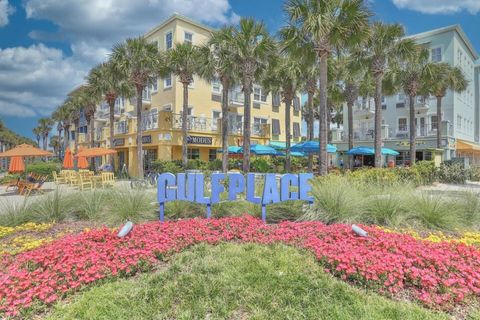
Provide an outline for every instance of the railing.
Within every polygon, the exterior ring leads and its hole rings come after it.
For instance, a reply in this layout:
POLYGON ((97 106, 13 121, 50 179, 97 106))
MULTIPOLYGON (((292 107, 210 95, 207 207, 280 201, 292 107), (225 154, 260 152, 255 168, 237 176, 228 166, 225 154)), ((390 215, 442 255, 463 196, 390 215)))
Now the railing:
POLYGON ((129 127, 127 121, 116 122, 114 129, 114 134, 125 134, 129 132, 129 127))
POLYGON ((158 112, 157 110, 153 110, 143 114, 142 117, 142 130, 150 130, 157 129, 158 127, 158 112))
POLYGON ((244 103, 244 94, 240 88, 236 88, 229 91, 229 100, 230 104, 234 104, 243 105, 244 103))
MULTIPOLYGON (((203 117, 187 116, 187 130, 191 131, 214 132, 218 131, 217 119, 203 117)), ((172 127, 175 129, 181 129, 183 121, 181 114, 173 114, 173 118, 172 127)))

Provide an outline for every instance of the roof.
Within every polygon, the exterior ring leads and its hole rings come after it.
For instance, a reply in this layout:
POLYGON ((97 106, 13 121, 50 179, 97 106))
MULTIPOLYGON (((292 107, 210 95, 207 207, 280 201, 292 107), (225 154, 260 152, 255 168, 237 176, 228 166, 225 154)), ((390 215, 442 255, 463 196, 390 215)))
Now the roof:
POLYGON ((479 54, 478 53, 475 49, 467 36, 459 24, 454 24, 456 25, 452 25, 432 30, 412 35, 407 36, 407 38, 412 38, 416 39, 426 37, 433 36, 439 34, 453 31, 457 33, 460 37, 473 57, 473 60, 477 60, 479 58, 479 54))
POLYGON ((146 33, 145 34, 144 36, 147 37, 151 35, 165 26, 171 22, 177 19, 189 23, 198 27, 206 30, 210 32, 214 32, 214 29, 210 27, 195 21, 189 18, 184 16, 177 13, 174 13, 174 14, 160 24, 156 26, 146 33))

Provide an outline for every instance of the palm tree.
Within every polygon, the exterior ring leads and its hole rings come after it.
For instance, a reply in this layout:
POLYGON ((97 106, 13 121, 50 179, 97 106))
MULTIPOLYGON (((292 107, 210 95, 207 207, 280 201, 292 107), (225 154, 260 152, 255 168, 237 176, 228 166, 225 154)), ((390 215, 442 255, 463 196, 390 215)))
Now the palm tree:
POLYGON ((150 43, 142 37, 131 39, 127 39, 126 42, 115 45, 113 51, 111 58, 116 67, 122 74, 129 85, 135 88, 136 92, 137 128, 137 173, 139 177, 143 177, 143 156, 142 135, 143 131, 142 124, 142 95, 144 90, 148 84, 156 80, 156 76, 155 72, 158 68, 158 50, 155 43, 150 43))
POLYGON ((375 150, 375 167, 382 167, 381 148, 382 143, 381 132, 381 125, 382 115, 381 102, 383 82, 385 74, 399 62, 399 59, 405 58, 413 52, 416 44, 410 39, 401 39, 404 35, 404 30, 402 26, 398 24, 385 24, 380 22, 376 22, 372 25, 370 37, 366 41, 365 49, 362 53, 364 60, 373 76, 375 80, 375 95, 374 93, 375 109, 374 134, 375 138, 374 142, 375 150))
POLYGON ((319 154, 320 166, 320 175, 327 175, 327 134, 328 130, 327 113, 328 59, 332 51, 336 48, 340 48, 357 44, 362 38, 368 34, 368 20, 371 14, 365 7, 363 0, 289 0, 285 8, 291 24, 299 30, 306 42, 311 42, 319 60, 319 95, 320 101, 319 105, 320 123, 320 150, 319 154))
MULTIPOLYGON (((53 119, 57 121, 60 126, 61 123, 61 131, 63 131, 64 136, 62 140, 63 140, 63 144, 62 149, 65 151, 68 145, 69 141, 69 134, 71 123, 71 113, 70 106, 66 101, 56 109, 52 116, 53 119)), ((59 129, 59 136, 61 136, 61 133, 59 129)))
POLYGON ((183 86, 183 97, 182 120, 182 134, 183 138, 182 147, 182 162, 185 168, 187 167, 188 159, 187 155, 188 147, 187 143, 188 139, 188 87, 192 84, 194 75, 198 73, 200 58, 200 53, 199 48, 189 43, 176 44, 174 48, 166 52, 165 62, 167 67, 164 71, 160 70, 160 74, 165 74, 172 73, 178 77, 183 86))
POLYGON ((282 99, 285 104, 285 122, 286 144, 285 172, 290 172, 290 156, 291 136, 290 132, 291 116, 291 108, 293 101, 296 97, 297 91, 301 86, 302 78, 302 66, 296 57, 287 53, 281 53, 273 64, 272 62, 264 79, 263 84, 266 89, 281 94, 282 99))
POLYGON ((429 93, 436 97, 437 130, 437 148, 441 148, 442 122, 442 100, 445 96, 448 89, 457 92, 461 92, 467 89, 468 85, 468 81, 460 68, 451 66, 447 63, 438 63, 431 66, 432 80, 429 84, 428 82, 429 93))
POLYGON ((59 136, 55 135, 57 136, 52 136, 49 142, 49 145, 54 151, 58 156, 60 159, 61 145, 61 136, 59 136))
POLYGON ((222 171, 227 173, 228 169, 228 96, 230 88, 235 84, 235 68, 237 65, 231 50, 233 41, 233 27, 225 27, 217 31, 213 32, 209 42, 204 46, 200 48, 199 74, 204 78, 210 81, 216 78, 219 80, 222 86, 222 118, 221 122, 222 134, 222 171))
POLYGON ((64 108, 65 108, 68 115, 69 122, 74 124, 75 130, 74 143, 74 147, 76 153, 78 150, 78 140, 79 126, 80 116, 83 110, 82 102, 80 98, 75 95, 73 95, 68 97, 66 101, 64 103, 64 108))
POLYGON ((41 128, 39 126, 32 128, 32 131, 35 136, 38 147, 40 147, 40 142, 42 135, 41 128))
POLYGON ((50 132, 51 132, 54 121, 50 118, 42 118, 38 120, 39 129, 41 134, 42 140, 43 150, 47 150, 48 137, 50 132))
POLYGON ((94 116, 96 111, 97 105, 101 102, 101 97, 96 90, 94 90, 91 86, 87 85, 78 90, 75 94, 79 101, 78 102, 82 105, 84 114, 86 119, 90 135, 90 145, 92 148, 95 147, 95 118, 94 116))
MULTIPOLYGON (((127 83, 126 78, 116 66, 112 60, 108 60, 110 61, 102 63, 92 69, 87 77, 87 81, 94 95, 103 97, 104 101, 109 105, 109 128, 110 138, 109 136, 110 147, 113 147, 114 141, 114 128, 115 102, 120 96, 128 98, 132 96, 133 94, 132 86, 127 83)), ((112 155, 110 160, 112 167, 114 164, 114 158, 112 155)))
POLYGON ((251 96, 253 89, 253 83, 255 79, 260 80, 268 65, 270 58, 275 54, 275 43, 268 33, 263 23, 257 22, 251 18, 242 18, 238 27, 233 30, 233 38, 232 49, 234 52, 234 58, 237 63, 237 75, 242 87, 244 95, 244 110, 243 147, 244 151, 243 166, 243 170, 247 173, 250 169, 250 142, 251 130, 250 126, 251 120, 251 96))
POLYGON ((416 152, 416 136, 415 113, 415 105, 417 96, 423 86, 431 82, 432 76, 432 69, 431 71, 432 64, 429 60, 429 51, 423 46, 416 46, 416 47, 412 54, 407 57, 402 62, 400 70, 398 72, 398 78, 400 85, 409 98, 409 119, 410 153, 410 159, 411 165, 415 164, 416 152))

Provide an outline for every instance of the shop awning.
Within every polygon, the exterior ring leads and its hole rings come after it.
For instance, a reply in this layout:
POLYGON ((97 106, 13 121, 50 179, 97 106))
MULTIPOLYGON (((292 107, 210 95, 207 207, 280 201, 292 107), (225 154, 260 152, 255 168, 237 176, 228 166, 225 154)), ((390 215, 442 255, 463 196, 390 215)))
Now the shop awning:
POLYGON ((469 152, 480 153, 480 145, 479 145, 469 142, 463 140, 457 139, 456 142, 456 150, 458 151, 469 152))

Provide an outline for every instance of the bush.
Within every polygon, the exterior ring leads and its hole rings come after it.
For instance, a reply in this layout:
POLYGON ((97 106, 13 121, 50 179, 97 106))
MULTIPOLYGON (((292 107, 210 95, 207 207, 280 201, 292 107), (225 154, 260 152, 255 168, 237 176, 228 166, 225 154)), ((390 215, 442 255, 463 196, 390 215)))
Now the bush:
POLYGON ((215 159, 215 160, 208 162, 207 167, 208 170, 213 171, 218 171, 222 169, 222 160, 218 159, 215 159))
POLYGON ((465 184, 467 179, 469 178, 469 171, 458 164, 447 164, 443 163, 438 170, 437 174, 439 182, 446 183, 461 184, 465 184))
POLYGON ((135 222, 137 222, 154 219, 156 218, 153 205, 154 199, 154 195, 144 190, 133 190, 129 188, 122 189, 115 189, 108 194, 107 201, 108 202, 107 209, 108 216, 104 218, 109 222, 114 223, 123 223, 128 220, 135 222))
POLYGON ((48 176, 48 180, 52 180, 52 172, 54 171, 58 173, 61 169, 61 164, 58 162, 47 162, 41 161, 43 162, 35 162, 26 166, 26 172, 28 173, 32 173, 43 176, 46 175, 48 176))
POLYGON ((253 157, 250 164, 251 171, 256 172, 263 173, 274 172, 276 171, 271 161, 268 160, 268 158, 262 157, 253 157))
POLYGON ((439 196, 429 194, 425 192, 419 194, 415 194, 410 203, 410 210, 413 218, 425 228, 429 229, 446 230, 453 230, 465 223, 461 218, 458 205, 452 201, 448 201, 443 199, 439 196))
POLYGON ((17 178, 21 178, 24 176, 20 174, 9 174, 1 178, 0 179, 0 185, 4 185, 15 181, 19 179, 17 178))
POLYGON ((471 166, 468 170, 469 180, 474 181, 480 181, 480 167, 478 166, 471 166))
POLYGON ((420 161, 415 163, 415 165, 411 167, 411 171, 415 173, 417 178, 420 185, 427 185, 431 184, 435 181, 436 177, 436 170, 435 163, 432 161, 420 161))
POLYGON ((242 160, 240 159, 229 159, 228 162, 228 169, 231 170, 241 170, 242 168, 242 160))
POLYGON ((156 160, 152 162, 151 167, 153 172, 156 173, 160 173, 169 172, 175 174, 176 174, 183 171, 183 166, 182 168, 181 162, 179 165, 178 161, 172 161, 156 160))
POLYGON ((395 184, 399 182, 401 177, 399 174, 396 174, 396 171, 390 169, 378 168, 372 168, 368 169, 360 169, 351 171, 346 174, 349 180, 366 185, 382 185, 382 186, 395 184))
POLYGON ((44 197, 40 198, 34 202, 31 203, 31 217, 33 222, 41 223, 50 222, 59 222, 63 221, 69 217, 75 210, 76 204, 75 194, 65 194, 56 189, 55 191, 47 193, 44 197))

